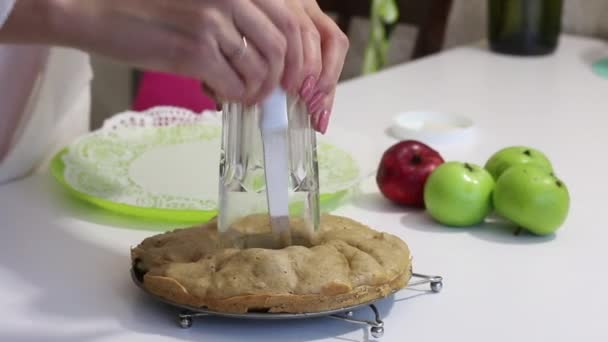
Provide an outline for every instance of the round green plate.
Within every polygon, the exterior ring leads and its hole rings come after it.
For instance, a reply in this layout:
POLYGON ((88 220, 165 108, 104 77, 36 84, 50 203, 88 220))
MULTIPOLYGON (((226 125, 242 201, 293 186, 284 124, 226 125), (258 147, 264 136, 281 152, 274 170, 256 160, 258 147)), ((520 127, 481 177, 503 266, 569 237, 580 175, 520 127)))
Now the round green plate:
MULTIPOLYGON (((135 127, 116 129, 104 129, 85 135, 55 155, 51 163, 51 172, 55 179, 78 198, 115 213, 167 222, 192 223, 204 223, 217 215, 218 168, 221 130, 218 124, 198 124, 185 126, 151 127, 135 127)), ((364 175, 355 158, 346 151, 332 144, 320 141, 318 147, 318 158, 321 193, 320 199, 323 212, 333 210, 341 204, 364 175)))

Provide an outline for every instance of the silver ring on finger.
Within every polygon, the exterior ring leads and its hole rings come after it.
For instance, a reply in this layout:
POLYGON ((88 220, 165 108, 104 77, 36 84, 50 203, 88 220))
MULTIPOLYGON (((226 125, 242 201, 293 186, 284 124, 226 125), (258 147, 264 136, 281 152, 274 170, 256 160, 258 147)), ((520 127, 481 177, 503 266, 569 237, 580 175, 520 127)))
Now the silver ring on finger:
POLYGON ((240 60, 245 56, 248 49, 248 42, 245 36, 243 36, 242 39, 242 43, 238 50, 231 56, 231 59, 236 61, 240 60))

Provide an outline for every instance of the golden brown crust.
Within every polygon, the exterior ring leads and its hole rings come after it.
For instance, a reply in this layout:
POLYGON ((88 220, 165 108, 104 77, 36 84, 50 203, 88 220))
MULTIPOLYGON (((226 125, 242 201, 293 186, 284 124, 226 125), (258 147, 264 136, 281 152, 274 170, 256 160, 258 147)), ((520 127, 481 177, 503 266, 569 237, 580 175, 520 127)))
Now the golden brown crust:
MULTIPOLYGON (((205 308, 219 312, 242 313, 253 311, 296 313, 326 311, 355 305, 382 298, 407 285, 411 275, 410 253, 406 244, 396 236, 375 231, 359 223, 343 217, 326 215, 322 218, 320 231, 309 243, 311 247, 293 246, 278 250, 255 248, 233 248, 219 242, 215 221, 204 226, 178 230, 154 236, 145 240, 132 251, 132 259, 135 267, 144 274, 143 285, 148 291, 174 303, 205 308)), ((266 222, 254 219, 246 222, 245 231, 267 230, 266 222)), ((235 246, 244 242, 240 240, 231 244, 235 246)))

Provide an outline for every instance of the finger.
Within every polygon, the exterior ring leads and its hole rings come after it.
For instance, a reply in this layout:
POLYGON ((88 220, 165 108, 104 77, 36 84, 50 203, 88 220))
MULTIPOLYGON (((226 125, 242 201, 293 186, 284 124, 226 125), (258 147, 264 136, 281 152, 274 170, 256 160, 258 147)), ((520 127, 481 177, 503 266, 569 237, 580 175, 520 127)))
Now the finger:
POLYGON ((311 113, 311 125, 314 130, 319 132, 318 126, 319 128, 319 120, 321 116, 322 113, 321 112, 317 112, 315 113, 311 113))
POLYGON ((303 49, 303 69, 302 74, 304 78, 299 81, 300 87, 299 95, 305 103, 309 102, 314 94, 315 87, 316 85, 322 69, 322 64, 321 41, 319 32, 310 18, 307 15, 303 20, 301 27, 301 33, 303 49))
POLYGON ((328 95, 322 92, 317 92, 312 96, 310 100, 307 104, 310 113, 316 113, 320 111, 321 109, 325 109, 325 106, 328 95))
POLYGON ((316 93, 321 93, 328 95, 333 92, 340 78, 349 46, 349 42, 347 37, 339 28, 331 18, 325 15, 318 7, 309 11, 312 20, 319 31, 321 37, 322 59, 322 71, 316 86, 316 93))
POLYGON ((281 83, 286 91, 292 94, 296 94, 299 89, 298 81, 300 81, 303 62, 303 53, 302 38, 300 32, 300 22, 302 17, 307 17, 305 12, 298 2, 291 2, 292 6, 288 7, 283 5, 283 2, 274 0, 255 0, 256 5, 265 13, 284 36, 287 43, 285 59, 285 66, 283 72, 281 83))
POLYGON ((194 61, 200 70, 200 75, 205 77, 206 83, 218 99, 234 101, 239 101, 243 98, 245 91, 245 85, 237 73, 228 62, 221 51, 218 42, 212 38, 208 38, 210 42, 206 44, 207 48, 200 53, 200 59, 205 62, 198 61, 194 61))
POLYGON ((204 93, 215 101, 217 101, 217 98, 214 91, 203 81, 201 83, 201 88, 204 93))
POLYGON ((315 129, 324 135, 327 131, 332 112, 335 95, 335 90, 327 96, 324 100, 324 103, 318 113, 319 118, 315 129))
POLYGON ((222 109, 222 104, 221 102, 213 90, 203 81, 201 84, 202 91, 209 97, 212 99, 215 105, 216 110, 219 111, 222 109))
POLYGON ((266 79, 255 98, 247 100, 253 102, 257 102, 268 95, 279 83, 284 70, 286 50, 287 43, 285 38, 279 30, 265 14, 257 7, 252 3, 248 1, 243 1, 239 3, 233 15, 233 20, 238 30, 244 33, 249 41, 261 54, 264 58, 268 67, 266 79))
POLYGON ((312 104, 310 111, 312 118, 311 122, 314 129, 319 132, 324 133, 327 129, 332 110, 335 94, 335 90, 330 93, 330 94, 322 96, 312 104))
POLYGON ((246 38, 242 37, 238 31, 233 26, 226 25, 218 31, 217 37, 221 50, 225 57, 231 64, 245 84, 245 98, 249 99, 255 96, 264 83, 266 78, 267 66, 265 61, 254 46, 250 44, 246 38))

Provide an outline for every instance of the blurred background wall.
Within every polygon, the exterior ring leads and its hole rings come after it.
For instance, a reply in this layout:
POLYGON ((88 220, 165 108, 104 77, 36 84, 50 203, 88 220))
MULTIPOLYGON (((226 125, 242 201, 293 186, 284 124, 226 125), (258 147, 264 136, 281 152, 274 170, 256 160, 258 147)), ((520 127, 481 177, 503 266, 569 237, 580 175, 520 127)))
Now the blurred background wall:
MULTIPOLYGON (((93 66, 95 73, 93 87, 92 128, 98 127, 106 117, 129 108, 131 103, 132 89, 131 69, 97 56, 93 56, 93 66)), ((486 0, 454 0, 444 48, 449 48, 480 40, 485 37, 486 22, 486 0)), ((608 45, 608 0, 565 0, 563 23, 564 31, 568 33, 590 36, 606 39, 608 45)), ((351 26, 349 34, 351 41, 351 49, 345 67, 342 78, 347 79, 358 76, 362 60, 362 54, 368 35, 366 19, 356 19, 351 26)), ((398 27, 393 36, 389 61, 391 65, 406 62, 404 58, 412 48, 416 32, 414 28, 403 25, 398 27)))

